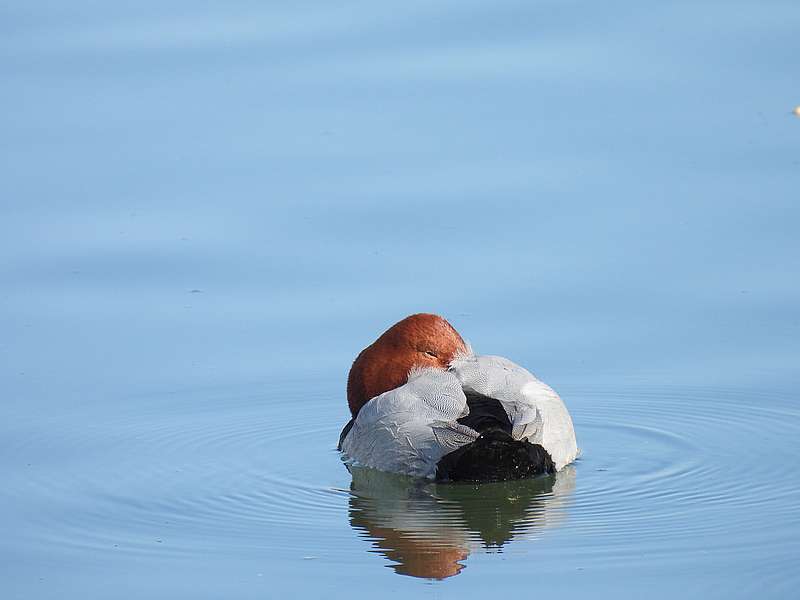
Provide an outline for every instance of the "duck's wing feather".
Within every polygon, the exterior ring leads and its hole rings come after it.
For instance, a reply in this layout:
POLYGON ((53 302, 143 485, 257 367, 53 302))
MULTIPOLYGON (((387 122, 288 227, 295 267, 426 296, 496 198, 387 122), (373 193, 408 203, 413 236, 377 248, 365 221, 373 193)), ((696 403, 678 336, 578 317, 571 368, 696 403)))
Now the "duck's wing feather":
POLYGON ((467 395, 472 392, 498 400, 508 416, 512 428, 511 435, 518 440, 527 440, 534 444, 540 444, 550 455, 558 470, 578 457, 578 452, 572 420, 563 402, 556 392, 522 367, 503 357, 470 354, 459 358, 452 363, 451 370, 459 380, 467 395))
POLYGON ((363 466, 420 477, 434 477, 437 462, 447 453, 475 440, 479 435, 473 430, 457 421, 468 412, 466 397, 458 379, 453 373, 437 369, 426 369, 411 372, 407 384, 373 398, 361 408, 349 431, 343 433, 341 448, 347 458, 363 466))

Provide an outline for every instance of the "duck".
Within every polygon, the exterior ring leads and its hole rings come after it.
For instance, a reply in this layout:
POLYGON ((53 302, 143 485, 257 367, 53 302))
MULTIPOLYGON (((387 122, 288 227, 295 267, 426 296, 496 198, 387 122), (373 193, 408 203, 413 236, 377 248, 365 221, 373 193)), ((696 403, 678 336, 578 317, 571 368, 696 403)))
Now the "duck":
POLYGON ((448 321, 436 314, 418 312, 394 324, 357 355, 349 372, 347 382, 347 400, 351 418, 340 434, 338 447, 347 465, 443 482, 474 482, 515 480, 556 473, 575 460, 579 455, 573 423, 565 404, 553 389, 524 368, 501 356, 477 354, 448 321))

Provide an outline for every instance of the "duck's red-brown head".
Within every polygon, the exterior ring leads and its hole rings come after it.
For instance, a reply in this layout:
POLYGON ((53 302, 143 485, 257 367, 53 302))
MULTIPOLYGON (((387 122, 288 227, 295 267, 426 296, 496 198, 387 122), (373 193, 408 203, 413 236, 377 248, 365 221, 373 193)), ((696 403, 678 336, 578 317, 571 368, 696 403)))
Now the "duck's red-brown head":
POLYGON ((347 388, 348 402, 352 415, 356 415, 362 406, 373 397, 402 385, 407 382, 409 371, 414 367, 432 367, 446 369, 457 353, 466 351, 466 345, 456 330, 443 318, 437 315, 422 313, 409 316, 395 324, 380 336, 376 341, 361 352, 354 362, 349 374, 347 388))

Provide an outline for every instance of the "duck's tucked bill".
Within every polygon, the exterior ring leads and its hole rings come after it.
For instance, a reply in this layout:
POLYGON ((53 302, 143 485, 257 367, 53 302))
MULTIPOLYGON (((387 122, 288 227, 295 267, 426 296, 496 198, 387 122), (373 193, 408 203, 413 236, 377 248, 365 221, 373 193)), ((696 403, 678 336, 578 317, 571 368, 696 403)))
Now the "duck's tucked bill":
POLYGON ((554 391, 523 368, 502 357, 476 355, 444 318, 430 314, 416 314, 402 320, 390 328, 356 357, 348 378, 348 403, 353 417, 341 433, 339 445, 347 461, 385 471, 446 481, 493 481, 526 478, 559 470, 574 460, 578 453, 572 421, 562 401, 554 391))

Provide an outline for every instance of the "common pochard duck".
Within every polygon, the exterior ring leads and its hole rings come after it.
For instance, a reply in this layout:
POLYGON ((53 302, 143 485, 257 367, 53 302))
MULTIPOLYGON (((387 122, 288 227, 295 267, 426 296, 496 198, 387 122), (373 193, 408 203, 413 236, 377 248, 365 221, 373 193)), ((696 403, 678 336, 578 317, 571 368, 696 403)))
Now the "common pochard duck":
POLYGON ((572 420, 564 404, 555 391, 518 365, 503 357, 477 355, 446 319, 434 314, 414 314, 396 323, 357 356, 349 373, 347 395, 352 418, 341 433, 339 447, 348 462, 384 471, 443 481, 494 481, 524 478, 559 471, 579 455, 572 420))

